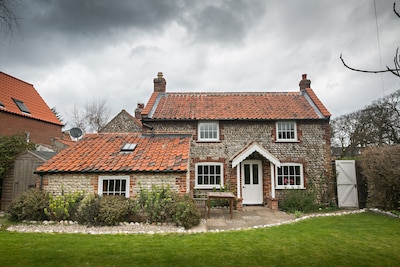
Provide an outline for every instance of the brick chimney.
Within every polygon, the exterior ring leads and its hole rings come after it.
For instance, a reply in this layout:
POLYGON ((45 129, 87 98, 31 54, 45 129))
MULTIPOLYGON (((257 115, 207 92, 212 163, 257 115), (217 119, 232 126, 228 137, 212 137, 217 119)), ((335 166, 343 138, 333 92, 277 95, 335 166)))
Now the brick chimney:
POLYGON ((158 72, 157 78, 154 79, 154 92, 166 92, 166 81, 163 77, 163 73, 162 72, 158 72))
POLYGON ((137 107, 135 110, 135 118, 136 118, 140 120, 142 118, 141 113, 144 107, 144 104, 143 103, 139 103, 138 102, 137 107))
POLYGON ((307 74, 303 74, 302 76, 302 80, 299 83, 300 91, 305 89, 307 88, 311 88, 310 85, 311 85, 311 81, 308 79, 307 78, 307 74))

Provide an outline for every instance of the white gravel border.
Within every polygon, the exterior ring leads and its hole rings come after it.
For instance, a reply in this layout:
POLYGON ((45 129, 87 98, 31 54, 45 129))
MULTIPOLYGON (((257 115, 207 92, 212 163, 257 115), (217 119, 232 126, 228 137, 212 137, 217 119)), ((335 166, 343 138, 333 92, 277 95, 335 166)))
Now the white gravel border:
POLYGON ((220 232, 245 230, 274 227, 294 223, 312 218, 321 217, 338 216, 368 212, 368 211, 382 214, 393 217, 399 218, 400 217, 388 212, 382 211, 378 209, 358 209, 360 210, 341 211, 329 213, 321 213, 306 215, 299 218, 289 220, 282 222, 270 224, 239 228, 235 228, 224 230, 206 230, 206 220, 202 220, 199 226, 186 230, 182 227, 178 227, 173 224, 160 223, 156 224, 138 223, 121 223, 117 226, 91 227, 80 225, 75 222, 69 221, 54 222, 50 221, 36 222, 28 222, 21 224, 12 225, 7 228, 8 231, 30 233, 64 233, 87 234, 151 234, 185 233, 188 234, 210 232, 220 232))

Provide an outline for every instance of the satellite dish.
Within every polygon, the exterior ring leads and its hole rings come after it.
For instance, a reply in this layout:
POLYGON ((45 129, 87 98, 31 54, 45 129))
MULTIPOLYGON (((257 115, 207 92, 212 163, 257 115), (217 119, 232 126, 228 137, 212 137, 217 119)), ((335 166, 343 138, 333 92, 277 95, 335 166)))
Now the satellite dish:
POLYGON ((79 140, 82 136, 83 138, 84 133, 82 129, 78 127, 74 127, 69 130, 69 133, 72 139, 76 139, 79 140))

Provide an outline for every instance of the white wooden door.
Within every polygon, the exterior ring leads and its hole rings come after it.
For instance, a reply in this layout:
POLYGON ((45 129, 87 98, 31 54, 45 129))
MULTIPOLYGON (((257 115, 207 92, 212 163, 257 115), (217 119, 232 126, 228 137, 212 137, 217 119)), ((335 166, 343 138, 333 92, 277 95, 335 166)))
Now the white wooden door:
POLYGON ((335 160, 336 169, 337 183, 338 203, 339 207, 358 208, 358 196, 356 174, 355 160, 335 160))
POLYGON ((243 190, 242 192, 243 202, 241 202, 245 205, 254 205, 263 203, 263 191, 262 174, 261 161, 257 160, 247 160, 242 162, 242 182, 243 190))

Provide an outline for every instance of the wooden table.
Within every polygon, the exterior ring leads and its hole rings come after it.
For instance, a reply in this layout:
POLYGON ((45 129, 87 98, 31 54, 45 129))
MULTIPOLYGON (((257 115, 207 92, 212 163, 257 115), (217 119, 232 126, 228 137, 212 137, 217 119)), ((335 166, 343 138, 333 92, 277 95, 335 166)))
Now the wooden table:
POLYGON ((213 198, 229 199, 230 203, 230 216, 232 220, 233 202, 235 198, 234 194, 231 192, 209 192, 207 193, 208 209, 208 218, 210 218, 210 199, 213 198))

